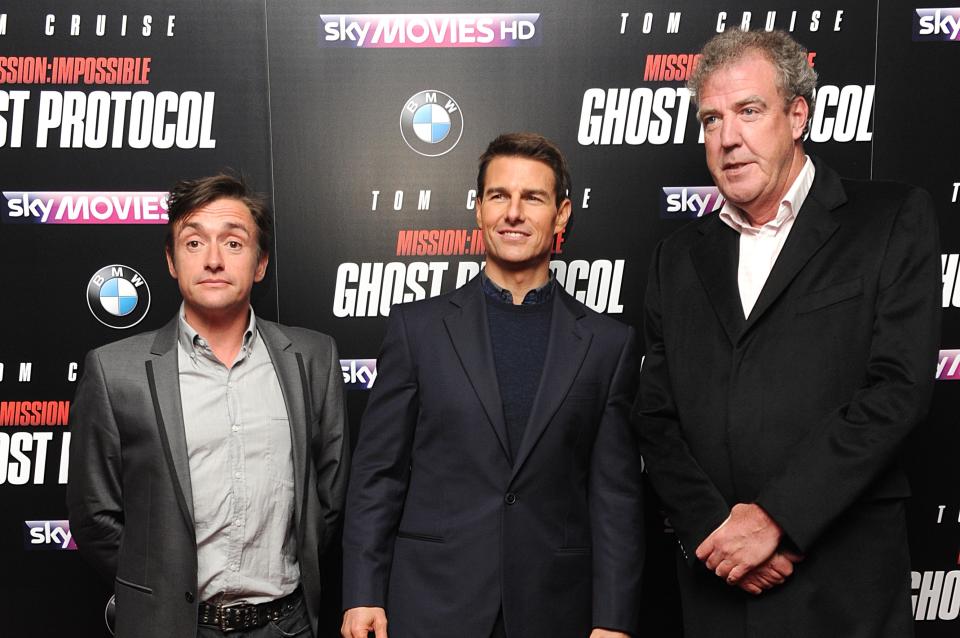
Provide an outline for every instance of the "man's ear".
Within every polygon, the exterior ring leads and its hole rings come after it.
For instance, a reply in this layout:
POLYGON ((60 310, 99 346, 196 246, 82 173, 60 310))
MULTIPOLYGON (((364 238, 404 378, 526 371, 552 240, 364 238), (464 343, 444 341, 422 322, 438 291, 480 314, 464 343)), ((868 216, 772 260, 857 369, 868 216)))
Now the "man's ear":
POLYGON ((554 235, 564 230, 570 218, 572 211, 572 203, 570 199, 566 198, 561 203, 558 209, 558 213, 554 228, 554 235))
POLYGON ((177 279, 178 277, 176 270, 174 261, 173 256, 169 248, 165 248, 164 253, 167 261, 168 271, 172 278, 177 279))
POLYGON ((809 106, 805 98, 798 96, 793 101, 788 109, 788 115, 791 120, 791 127, 794 141, 801 139, 807 126, 810 117, 809 106))
POLYGON ((257 267, 255 271, 254 281, 258 282, 262 281, 265 276, 267 269, 269 261, 269 253, 263 253, 258 259, 257 267))

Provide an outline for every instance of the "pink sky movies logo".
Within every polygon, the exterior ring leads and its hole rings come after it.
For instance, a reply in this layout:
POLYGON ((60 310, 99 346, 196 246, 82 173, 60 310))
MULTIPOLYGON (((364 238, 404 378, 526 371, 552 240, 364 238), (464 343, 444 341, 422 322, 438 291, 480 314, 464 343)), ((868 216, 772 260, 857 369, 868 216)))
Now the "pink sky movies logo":
POLYGON ((320 16, 321 36, 320 45, 328 47, 371 48, 439 48, 536 46, 540 45, 539 13, 497 13, 451 14, 325 14, 320 16))
POLYGON ((24 544, 26 550, 77 550, 76 545, 70 531, 69 520, 34 520, 32 521, 24 521, 24 544))
POLYGON ((936 372, 936 380, 960 380, 960 350, 955 349, 949 350, 939 350, 939 357, 936 372))
POLYGON ((346 388, 352 390, 370 390, 375 382, 377 375, 377 359, 341 359, 340 362, 343 379, 346 388))
POLYGON ((696 187, 690 186, 678 186, 674 187, 662 187, 661 194, 661 205, 660 210, 662 219, 695 219, 720 210, 724 203, 724 199, 717 188, 713 186, 696 187))
POLYGON ((165 224, 167 220, 167 192, 105 192, 83 191, 70 192, 62 191, 27 192, 23 191, 3 191, 4 202, 0 220, 6 223, 47 224, 165 224))
POLYGON ((960 6, 951 8, 915 8, 913 23, 913 41, 960 41, 960 6))

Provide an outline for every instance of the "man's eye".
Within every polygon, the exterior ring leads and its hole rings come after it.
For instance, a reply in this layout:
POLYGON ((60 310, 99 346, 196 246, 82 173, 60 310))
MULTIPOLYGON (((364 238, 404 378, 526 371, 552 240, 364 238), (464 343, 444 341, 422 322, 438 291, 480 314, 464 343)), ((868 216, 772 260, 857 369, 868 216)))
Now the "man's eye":
POLYGON ((189 248, 197 248, 201 245, 200 244, 199 240, 188 240, 185 245, 189 248))
POLYGON ((230 240, 227 244, 229 248, 234 249, 238 249, 242 248, 242 243, 236 240, 230 240))
POLYGON ((717 116, 709 116, 703 117, 702 124, 705 129, 711 129, 716 127, 720 120, 717 116))

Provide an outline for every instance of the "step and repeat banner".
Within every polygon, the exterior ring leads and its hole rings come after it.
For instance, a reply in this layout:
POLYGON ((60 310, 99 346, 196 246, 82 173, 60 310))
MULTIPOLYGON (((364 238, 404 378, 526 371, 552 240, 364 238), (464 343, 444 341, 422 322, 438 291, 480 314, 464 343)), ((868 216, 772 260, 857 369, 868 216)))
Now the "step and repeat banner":
MULTIPOLYGON (((485 250, 474 220, 476 161, 488 142, 503 131, 534 130, 554 139, 568 156, 573 176, 573 221, 553 246, 551 267, 560 283, 586 305, 639 328, 647 267, 655 243, 688 221, 717 211, 723 203, 705 168, 701 131, 685 83, 704 41, 724 29, 785 29, 805 45, 820 79, 807 149, 849 177, 908 181, 931 191, 941 220, 944 316, 933 413, 905 450, 915 493, 909 509, 913 561, 912 596, 918 637, 954 636, 960 627, 960 489, 953 410, 960 396, 960 324, 960 167, 952 150, 960 143, 955 79, 960 73, 960 9, 904 2, 629 2, 556 0, 551 2, 175 1, 66 0, 52 5, 0 1, 0 254, 3 309, 0 313, 0 604, 4 634, 107 636, 102 614, 111 589, 75 553, 64 504, 72 397, 86 350, 164 323, 178 310, 178 295, 162 256, 167 190, 175 180, 231 169, 273 197, 277 238, 267 279, 255 292, 255 309, 265 317, 328 332, 338 340, 354 433, 377 373, 376 356, 391 305, 449 292, 480 272, 485 250)), ((644 618, 649 636, 682 636, 673 571, 675 545, 669 525, 650 498, 644 618)), ((327 558, 324 637, 339 633, 338 554, 327 558)))

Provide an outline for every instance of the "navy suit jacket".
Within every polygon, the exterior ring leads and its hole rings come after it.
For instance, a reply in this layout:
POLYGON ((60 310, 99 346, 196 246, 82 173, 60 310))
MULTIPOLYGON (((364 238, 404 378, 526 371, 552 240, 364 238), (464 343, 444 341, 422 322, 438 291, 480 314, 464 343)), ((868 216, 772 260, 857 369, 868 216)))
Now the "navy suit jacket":
POLYGON ((344 534, 344 607, 385 606, 391 638, 489 635, 501 604, 508 636, 586 637, 593 625, 635 633, 643 556, 641 470, 635 435, 629 422, 629 408, 635 389, 636 347, 633 329, 589 310, 558 287, 554 297, 546 361, 524 436, 511 458, 490 341, 484 295, 478 277, 458 290, 440 297, 393 307, 378 364, 378 377, 363 419, 351 474, 344 534))

